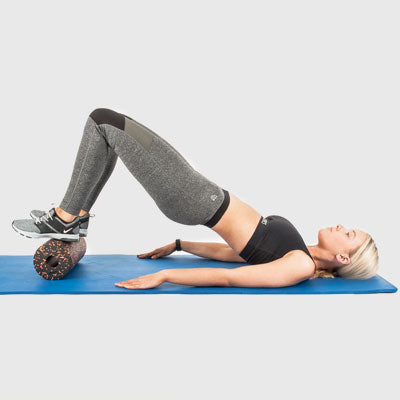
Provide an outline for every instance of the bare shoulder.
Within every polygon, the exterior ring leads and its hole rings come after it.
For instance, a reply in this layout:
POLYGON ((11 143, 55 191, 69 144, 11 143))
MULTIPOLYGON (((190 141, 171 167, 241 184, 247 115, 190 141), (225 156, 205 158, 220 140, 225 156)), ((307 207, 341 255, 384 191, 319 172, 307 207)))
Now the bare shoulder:
POLYGON ((293 260, 299 268, 301 268, 306 275, 310 275, 311 276, 314 274, 315 266, 314 262, 307 253, 306 254, 303 250, 295 249, 285 254, 282 258, 289 258, 293 260))

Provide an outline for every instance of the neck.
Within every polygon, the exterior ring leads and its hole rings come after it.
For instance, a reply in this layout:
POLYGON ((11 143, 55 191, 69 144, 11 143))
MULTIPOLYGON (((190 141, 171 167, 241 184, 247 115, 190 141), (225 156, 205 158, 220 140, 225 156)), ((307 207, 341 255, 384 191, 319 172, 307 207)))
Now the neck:
POLYGON ((329 271, 333 268, 328 264, 330 264, 329 260, 329 256, 328 252, 324 249, 322 249, 317 245, 309 245, 307 247, 316 265, 316 269, 319 270, 325 270, 329 271))

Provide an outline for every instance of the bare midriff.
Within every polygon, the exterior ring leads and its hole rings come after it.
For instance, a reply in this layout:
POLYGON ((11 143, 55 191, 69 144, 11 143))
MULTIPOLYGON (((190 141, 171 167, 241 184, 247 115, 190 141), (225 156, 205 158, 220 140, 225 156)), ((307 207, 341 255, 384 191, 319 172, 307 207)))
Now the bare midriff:
POLYGON ((227 243, 227 244, 239 254, 244 248, 253 234, 262 215, 253 208, 241 200, 233 194, 229 192, 230 198, 230 203, 222 218, 211 229, 218 233, 227 243))

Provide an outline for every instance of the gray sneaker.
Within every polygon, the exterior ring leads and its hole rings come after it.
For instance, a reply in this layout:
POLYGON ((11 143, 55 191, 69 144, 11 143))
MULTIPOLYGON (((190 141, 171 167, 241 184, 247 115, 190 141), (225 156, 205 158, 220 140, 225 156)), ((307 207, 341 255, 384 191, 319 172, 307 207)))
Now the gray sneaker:
POLYGON ((31 238, 40 238, 44 237, 66 241, 79 241, 80 238, 79 233, 79 225, 80 223, 79 216, 69 223, 62 221, 57 215, 54 208, 51 209, 39 218, 34 220, 28 219, 15 220, 12 222, 12 226, 15 231, 24 236, 31 238))
MULTIPOLYGON (((89 218, 95 216, 95 214, 92 214, 88 213, 83 216, 79 217, 79 237, 86 237, 87 235, 88 228, 89 222, 89 218)), ((42 210, 35 210, 37 209, 30 211, 30 216, 35 220, 36 220, 43 216, 46 212, 42 210)))

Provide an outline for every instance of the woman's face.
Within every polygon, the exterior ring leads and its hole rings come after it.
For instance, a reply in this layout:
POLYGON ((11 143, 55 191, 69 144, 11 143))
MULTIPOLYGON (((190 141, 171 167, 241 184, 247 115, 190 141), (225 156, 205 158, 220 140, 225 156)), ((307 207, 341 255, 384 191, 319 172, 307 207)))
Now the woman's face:
POLYGON ((334 255, 340 254, 344 254, 348 255, 354 251, 367 239, 367 235, 365 232, 352 228, 345 228, 343 225, 339 224, 335 227, 330 227, 319 230, 318 235, 318 245, 323 248, 329 251, 334 255))

